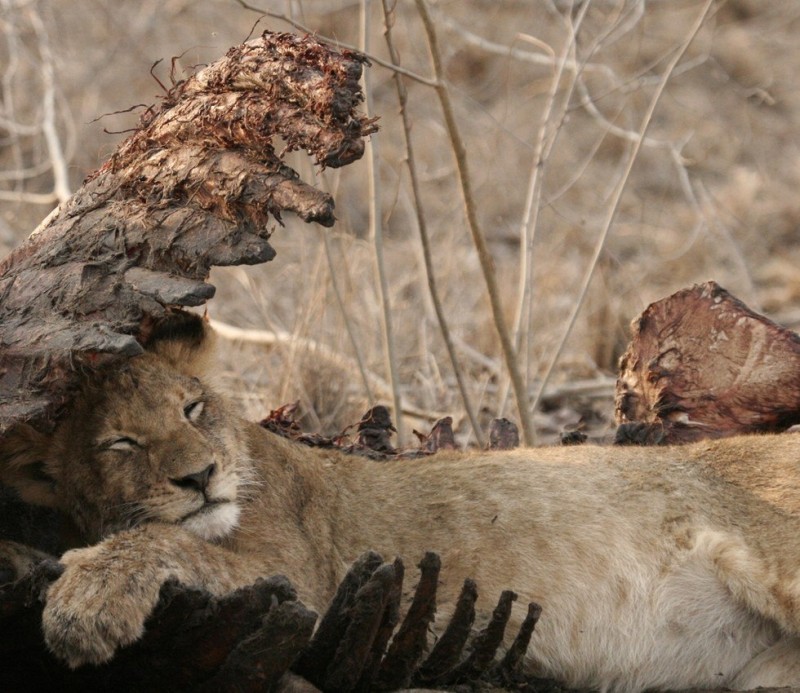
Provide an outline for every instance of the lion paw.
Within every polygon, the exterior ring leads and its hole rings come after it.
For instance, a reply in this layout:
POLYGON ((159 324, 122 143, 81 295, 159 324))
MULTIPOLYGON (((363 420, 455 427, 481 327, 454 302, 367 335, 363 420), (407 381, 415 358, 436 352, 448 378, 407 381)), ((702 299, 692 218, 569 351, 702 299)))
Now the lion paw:
POLYGON ((118 649, 139 640, 144 631, 144 623, 157 602, 159 585, 147 585, 147 576, 140 573, 129 573, 114 564, 113 556, 104 556, 101 547, 94 547, 67 552, 61 559, 66 568, 63 575, 48 589, 42 621, 45 640, 51 651, 73 668, 86 664, 99 664, 110 660, 118 649))

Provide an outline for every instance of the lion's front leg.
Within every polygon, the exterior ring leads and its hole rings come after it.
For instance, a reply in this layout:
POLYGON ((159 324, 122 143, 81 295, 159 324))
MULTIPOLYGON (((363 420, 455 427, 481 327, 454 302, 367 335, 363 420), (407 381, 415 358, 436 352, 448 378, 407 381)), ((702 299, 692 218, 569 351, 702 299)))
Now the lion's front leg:
POLYGON ((99 664, 112 658, 116 650, 139 639, 144 631, 144 623, 158 602, 160 586, 172 577, 188 586, 202 588, 216 594, 223 594, 255 579, 254 570, 243 564, 242 557, 207 542, 175 526, 154 524, 116 534, 94 546, 70 551, 63 555, 64 573, 48 589, 43 616, 43 628, 46 644, 55 654, 74 668, 87 663, 99 664))
POLYGON ((98 664, 111 659, 117 648, 131 643, 141 637, 145 620, 157 602, 161 583, 152 566, 139 570, 130 570, 124 561, 115 569, 119 552, 110 550, 101 544, 88 548, 69 551, 61 558, 66 572, 48 589, 43 618, 43 630, 48 647, 72 668, 88 663, 98 664))

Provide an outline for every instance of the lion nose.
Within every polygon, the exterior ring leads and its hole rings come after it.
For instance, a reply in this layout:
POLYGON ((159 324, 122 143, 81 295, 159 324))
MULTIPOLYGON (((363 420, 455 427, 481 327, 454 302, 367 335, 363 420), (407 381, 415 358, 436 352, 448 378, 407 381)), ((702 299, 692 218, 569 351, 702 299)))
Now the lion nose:
POLYGON ((194 473, 178 478, 171 478, 170 481, 177 486, 181 488, 196 490, 203 493, 208 486, 208 482, 215 470, 216 465, 212 463, 203 470, 199 472, 194 473))

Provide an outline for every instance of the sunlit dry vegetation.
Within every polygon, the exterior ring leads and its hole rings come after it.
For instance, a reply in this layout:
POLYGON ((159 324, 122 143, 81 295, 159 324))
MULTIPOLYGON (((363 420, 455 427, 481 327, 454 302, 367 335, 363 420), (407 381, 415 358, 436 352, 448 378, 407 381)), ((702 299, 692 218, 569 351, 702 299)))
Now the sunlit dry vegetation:
POLYGON ((367 104, 382 126, 363 160, 341 170, 314 170, 303 153, 292 155, 292 166, 336 196, 338 223, 329 231, 288 217, 272 238, 279 256, 266 266, 213 271, 218 291, 209 312, 222 325, 223 383, 256 417, 285 402, 299 400, 307 427, 331 433, 353 423, 372 401, 401 407, 401 435, 451 413, 462 441, 483 437, 489 419, 503 414, 524 423, 527 408, 540 441, 563 429, 583 425, 601 435, 610 424, 613 379, 630 320, 651 301, 692 283, 713 278, 753 306, 789 323, 798 322, 800 185, 799 5, 791 0, 573 0, 402 0, 286 0, 157 0, 123 3, 106 0, 0 0, 0 241, 5 252, 21 240, 105 158, 136 121, 140 106, 158 100, 171 83, 262 29, 308 31, 375 56, 366 78, 367 104))

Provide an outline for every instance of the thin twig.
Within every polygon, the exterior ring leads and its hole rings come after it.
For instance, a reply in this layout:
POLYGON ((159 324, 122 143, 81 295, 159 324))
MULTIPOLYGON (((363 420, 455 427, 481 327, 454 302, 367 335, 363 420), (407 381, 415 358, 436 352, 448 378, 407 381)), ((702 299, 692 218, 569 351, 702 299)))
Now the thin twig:
MULTIPOLYGON (((293 333, 297 339, 290 340, 286 362, 282 371, 282 376, 280 380, 279 397, 281 402, 288 401, 290 397, 289 393, 297 388, 294 376, 295 369, 298 364, 302 365, 303 361, 300 357, 300 340, 305 339, 312 321, 313 311, 318 310, 321 303, 321 296, 324 292, 324 288, 320 287, 320 281, 323 251, 319 249, 316 254, 310 275, 312 279, 307 285, 310 299, 304 302, 303 309, 296 312, 293 327, 293 333)), ((318 418, 315 409, 312 414, 318 418)))
POLYGON ((40 121, 32 125, 17 122, 14 116, 14 94, 15 74, 19 63, 18 48, 18 29, 11 21, 4 23, 6 39, 8 43, 8 66, 3 75, 2 82, 3 96, 0 126, 10 134, 8 147, 16 164, 12 169, 0 173, 0 180, 16 182, 17 190, 0 190, 0 200, 47 205, 64 201, 70 197, 67 161, 69 157, 65 155, 56 126, 56 102, 59 97, 55 75, 55 61, 51 50, 47 31, 33 3, 24 13, 19 12, 22 6, 18 8, 3 0, 3 5, 9 17, 25 15, 38 40, 42 85, 40 121), (23 165, 23 158, 20 146, 20 138, 40 135, 44 137, 48 158, 40 161, 23 165), (43 174, 52 170, 53 190, 47 193, 31 193, 22 189, 23 181, 43 174))
MULTIPOLYGON (((342 263, 337 267, 334 257, 330 234, 325 230, 320 228, 320 235, 323 241, 330 279, 336 301, 354 354, 356 365, 362 381, 366 398, 370 406, 374 406, 377 402, 370 381, 370 375, 357 338, 355 329, 345 301, 339 281, 339 275, 343 272, 347 275, 349 271, 347 263, 342 263)), ((336 198, 336 190, 339 180, 338 173, 341 169, 330 169, 336 173, 332 182, 324 170, 317 174, 326 191, 336 198)), ((313 175, 313 168, 308 160, 303 160, 301 164, 308 167, 309 177, 313 175)))
MULTIPOLYGON (((365 152, 367 163, 369 222, 369 236, 372 241, 375 266, 381 311, 384 350, 386 363, 392 388, 392 398, 395 415, 398 442, 401 446, 405 444, 405 430, 400 399, 400 389, 391 303, 389 296, 389 284, 386 271, 384 253, 382 216, 380 208, 380 188, 377 167, 377 143, 372 139, 367 139, 365 152)), ((361 45, 363 53, 369 49, 369 32, 368 27, 370 14, 369 10, 370 0, 361 0, 361 45)), ((371 82, 369 71, 365 71, 363 78, 365 98, 364 105, 365 114, 368 118, 372 117, 372 103, 371 82)))
MULTIPOLYGON (((312 354, 317 359, 323 360, 340 369, 355 374, 360 372, 360 367, 355 360, 334 350, 330 347, 313 339, 301 337, 284 330, 275 331, 271 330, 242 328, 212 318, 210 323, 216 334, 223 339, 268 347, 277 345, 285 346, 293 343, 312 354)), ((366 369, 365 374, 377 398, 389 398, 391 394, 391 385, 380 376, 366 369)), ((433 412, 415 407, 401 399, 402 410, 405 415, 425 420, 434 421, 446 415, 444 412, 433 412)))
POLYGON ((716 0, 706 0, 704 6, 687 37, 668 64, 656 88, 640 125, 638 138, 633 145, 621 178, 615 190, 599 237, 591 260, 576 301, 557 348, 550 361, 540 384, 532 405, 534 410, 539 403, 557 362, 571 333, 583 304, 600 258, 603 252, 624 191, 634 164, 643 145, 647 131, 652 121, 653 115, 668 82, 677 64, 683 56, 702 26, 716 0))
POLYGON ((737 288, 738 296, 745 296, 749 305, 755 309, 760 310, 759 302, 754 280, 749 270, 747 261, 739 244, 722 220, 720 213, 712 196, 702 183, 698 183, 698 190, 701 204, 699 205, 704 219, 709 228, 716 230, 725 241, 739 268, 747 293, 740 293, 737 288))
MULTIPOLYGON (((27 167, 21 168, 17 168, 7 171, 0 171, 0 181, 10 180, 11 181, 20 181, 37 177, 47 172, 51 169, 51 162, 44 160, 27 167)), ((25 130, 29 128, 23 128, 13 122, 0 118, 0 128, 4 129, 16 137, 25 136, 25 130)), ((40 132, 40 127, 31 128, 37 136, 40 132)))
MULTIPOLYGON (((583 79, 579 78, 577 87, 580 95, 579 103, 591 117, 601 123, 608 133, 617 137, 628 141, 634 143, 638 141, 639 133, 621 127, 613 123, 602 114, 595 104, 593 96, 590 94, 583 79)), ((672 142, 651 137, 646 137, 642 144, 647 147, 673 149, 674 145, 672 142)))
POLYGON ((38 225, 30 235, 31 239, 33 237, 47 227, 50 222, 57 216, 61 209, 62 205, 56 205, 38 225))
MULTIPOLYGON (((530 352, 530 336, 532 324, 531 302, 533 266, 533 247, 538 221, 545 164, 562 129, 560 126, 567 110, 578 74, 577 67, 571 72, 572 78, 565 91, 558 116, 552 117, 557 95, 568 62, 577 66, 575 48, 578 31, 591 3, 587 1, 581 7, 575 23, 568 22, 569 36, 556 64, 556 70, 551 81, 544 109, 540 118, 540 125, 535 144, 523 216, 520 226, 520 261, 518 294, 513 327, 514 344, 519 354, 524 346, 526 354, 530 352), (555 132, 547 139, 548 124, 555 123, 555 132), (527 314, 528 320, 522 321, 527 314)), ((499 416, 503 415, 506 403, 510 381, 506 378, 499 403, 499 416)), ((529 358, 526 356, 526 390, 530 382, 529 358)))
POLYGON ((367 369, 347 310, 337 279, 329 234, 323 230, 319 233, 322 237, 328 264, 330 278, 337 304, 343 319, 350 343, 354 353, 359 373, 361 377, 367 399, 371 407, 377 403, 373 394, 367 369))
MULTIPOLYGON (((479 423, 468 391, 466 382, 451 335, 439 294, 433 264, 431 248, 426 219, 423 210, 415 153, 411 137, 411 127, 407 107, 407 90, 400 74, 395 72, 394 78, 400 107, 400 113, 406 148, 406 162, 409 173, 415 214, 419 231, 428 288, 433 306, 462 400, 464 408, 477 441, 481 446, 485 446, 485 437, 479 423)), ((400 59, 393 42, 391 30, 394 10, 389 7, 389 0, 382 0, 384 15, 384 34, 390 57, 393 63, 399 63, 400 59)))
MULTIPOLYGON (((4 13, 4 20, 2 24, 7 44, 6 66, 3 73, 2 83, 3 87, 2 101, 0 105, 1 115, 8 115, 8 119, 2 118, 2 127, 12 135, 10 143, 10 157, 14 163, 14 170, 22 170, 24 166, 19 130, 9 126, 28 127, 15 123, 16 94, 14 87, 16 83, 16 76, 20 63, 20 32, 13 22, 15 14, 9 0, 1 0, 4 13)), ((12 178, 20 187, 22 179, 12 178)))
POLYGON ((32 204, 36 204, 51 205, 59 201, 55 192, 45 193, 33 193, 21 191, 6 191, 0 190, 0 200, 15 202, 22 202, 32 204))
MULTIPOLYGON (((537 40, 534 44, 543 48, 543 53, 536 53, 511 46, 493 42, 471 31, 443 13, 439 11, 436 15, 437 21, 450 31, 457 34, 466 44, 491 54, 511 58, 520 62, 525 62, 544 67, 563 69, 576 74, 580 72, 601 72, 611 77, 615 74, 610 67, 601 63, 579 63, 574 58, 567 60, 560 66, 561 60, 557 59, 553 51, 546 48, 537 40)), ((531 42, 531 38, 519 33, 518 38, 531 42)))
POLYGON ((519 370, 516 352, 507 327, 494 268, 494 263, 478 221, 475 202, 472 193, 465 146, 458 129, 448 89, 444 80, 443 69, 436 31, 425 0, 416 0, 416 4, 426 32, 429 50, 437 82, 436 91, 444 116, 445 122, 455 158, 460 182, 467 221, 481 266, 489 297, 494 325, 500 341, 507 369, 512 382, 525 443, 532 446, 535 442, 535 432, 524 381, 519 370))
POLYGON ((41 19, 36 11, 32 10, 27 14, 37 36, 41 58, 41 71, 43 83, 43 107, 42 130, 47 146, 53 174, 54 187, 53 192, 58 202, 65 202, 71 195, 67 166, 60 140, 56 129, 55 118, 55 91, 54 62, 47 33, 41 19))
POLYGON ((437 86, 437 81, 418 74, 360 49, 332 38, 320 34, 313 29, 295 20, 284 14, 254 7, 243 0, 236 0, 240 6, 247 10, 260 13, 265 16, 285 22, 299 30, 315 36, 318 40, 323 41, 341 49, 353 50, 363 53, 371 62, 401 74, 417 82, 433 87, 437 86))

